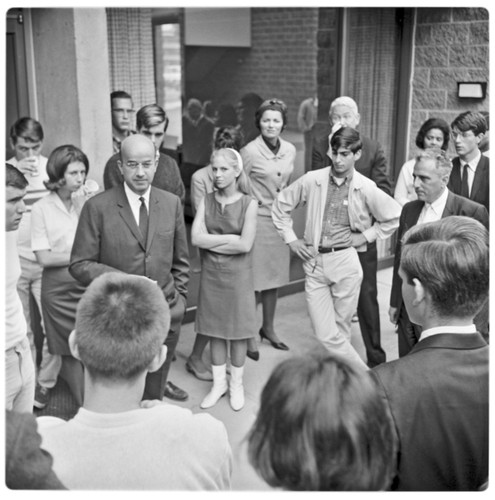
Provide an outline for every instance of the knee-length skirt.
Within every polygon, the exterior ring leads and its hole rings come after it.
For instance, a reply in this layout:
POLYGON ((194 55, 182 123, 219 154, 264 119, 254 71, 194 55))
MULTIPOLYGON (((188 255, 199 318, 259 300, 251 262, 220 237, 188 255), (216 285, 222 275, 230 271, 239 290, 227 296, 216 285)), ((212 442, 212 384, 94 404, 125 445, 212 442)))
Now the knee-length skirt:
POLYGON ((71 276, 68 270, 68 266, 62 267, 45 268, 42 275, 41 294, 41 301, 43 318, 49 352, 53 354, 66 355, 71 355, 68 343, 68 338, 75 325, 76 311, 77 305, 84 292, 85 288, 76 280, 71 276))

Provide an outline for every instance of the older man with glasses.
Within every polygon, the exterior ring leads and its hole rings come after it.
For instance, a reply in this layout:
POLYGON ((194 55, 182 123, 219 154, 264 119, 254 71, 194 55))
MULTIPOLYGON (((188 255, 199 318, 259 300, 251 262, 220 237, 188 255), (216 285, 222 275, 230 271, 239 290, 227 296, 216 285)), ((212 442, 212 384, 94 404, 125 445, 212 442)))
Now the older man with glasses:
POLYGON ((168 349, 167 357, 164 364, 156 371, 147 375, 143 399, 162 399, 164 394, 173 399, 186 400, 188 394, 166 380, 179 337, 181 323, 186 309, 186 299, 189 276, 189 253, 181 202, 177 196, 150 186, 157 167, 156 148, 150 139, 140 134, 135 134, 125 139, 122 144, 119 165, 123 178, 122 183, 88 200, 83 207, 79 221, 72 252, 70 270, 71 274, 83 284, 87 286, 98 276, 106 272, 118 270, 125 273, 145 276, 156 282, 162 290, 171 312, 171 325, 165 343, 168 349))

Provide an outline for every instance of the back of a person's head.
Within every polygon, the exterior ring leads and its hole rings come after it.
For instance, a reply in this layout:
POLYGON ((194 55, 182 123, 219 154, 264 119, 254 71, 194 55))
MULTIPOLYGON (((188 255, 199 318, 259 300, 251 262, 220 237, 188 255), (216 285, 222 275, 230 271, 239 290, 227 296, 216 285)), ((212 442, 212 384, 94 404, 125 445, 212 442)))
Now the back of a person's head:
POLYGON ((90 376, 95 379, 131 380, 143 373, 157 355, 169 329, 170 321, 170 311, 162 292, 158 285, 145 277, 120 273, 113 272, 103 274, 94 280, 86 290, 77 307, 75 335, 79 356, 90 376))
POLYGON ((227 148, 231 148, 239 151, 243 144, 243 135, 241 130, 233 126, 228 126, 224 127, 221 127, 216 131, 214 139, 214 149, 227 148))
POLYGON ((353 367, 342 359, 327 353, 316 351, 300 357, 289 359, 279 364, 272 373, 262 392, 260 408, 256 421, 250 432, 248 449, 249 459, 254 468, 269 485, 289 490, 306 491, 351 491, 382 490, 388 487, 395 472, 396 440, 390 415, 369 372, 353 367))
POLYGON ((358 151, 362 149, 362 142, 361 137, 358 131, 351 127, 342 127, 335 132, 332 136, 330 142, 331 149, 336 151, 342 147, 350 150, 354 154, 358 151))
POLYGON ((455 118, 451 124, 451 129, 457 128, 459 131, 464 132, 471 130, 476 136, 482 133, 486 133, 487 129, 487 124, 485 118, 482 113, 478 112, 471 111, 467 111, 462 113, 455 118))
POLYGON ((11 187, 22 190, 26 188, 28 184, 28 181, 22 172, 20 172, 17 168, 10 164, 6 162, 6 172, 5 177, 6 183, 6 187, 11 187))
POLYGON ((15 146, 19 137, 21 137, 27 141, 32 142, 36 142, 43 141, 44 137, 43 129, 40 123, 32 118, 28 117, 22 117, 13 124, 10 129, 10 138, 15 146))
POLYGON ((487 298, 489 285, 489 248, 488 231, 481 223, 469 217, 459 216, 449 216, 439 221, 417 225, 407 231, 404 236, 401 257, 401 267, 410 284, 417 278, 430 295, 434 310, 442 317, 470 317, 476 314, 487 298))
POLYGON ((155 103, 156 104, 149 104, 144 106, 139 109, 136 115, 136 126, 139 131, 143 127, 147 129, 159 125, 164 122, 166 122, 165 130, 167 127, 169 120, 164 109, 155 103))

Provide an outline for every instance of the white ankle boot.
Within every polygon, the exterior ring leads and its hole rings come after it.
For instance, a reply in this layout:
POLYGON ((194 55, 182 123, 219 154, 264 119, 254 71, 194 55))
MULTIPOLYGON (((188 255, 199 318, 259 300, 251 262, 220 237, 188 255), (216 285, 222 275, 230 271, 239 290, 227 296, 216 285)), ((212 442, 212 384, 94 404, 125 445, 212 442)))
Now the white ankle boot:
POLYGON ((231 368, 230 391, 230 403, 233 410, 238 411, 242 409, 245 403, 243 383, 243 376, 244 366, 240 367, 236 367, 232 365, 231 368))
POLYGON ((226 364, 221 365, 212 365, 213 381, 213 387, 207 395, 200 404, 200 408, 205 409, 209 408, 215 405, 222 396, 227 392, 228 388, 226 377, 226 364))

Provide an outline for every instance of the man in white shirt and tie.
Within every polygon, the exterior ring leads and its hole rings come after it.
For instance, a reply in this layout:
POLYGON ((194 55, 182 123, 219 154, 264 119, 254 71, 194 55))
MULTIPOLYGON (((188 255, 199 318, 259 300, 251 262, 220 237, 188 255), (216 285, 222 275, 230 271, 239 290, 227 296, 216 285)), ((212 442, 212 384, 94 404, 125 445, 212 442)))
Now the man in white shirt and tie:
POLYGON ((168 349, 167 358, 161 368, 147 375, 144 399, 161 399, 165 395, 170 398, 184 400, 188 398, 187 393, 167 380, 171 362, 179 337, 181 323, 186 309, 189 274, 189 253, 182 206, 179 196, 151 186, 157 165, 156 148, 151 140, 140 134, 133 134, 122 141, 119 164, 124 182, 93 197, 83 205, 74 242, 69 272, 86 287, 98 276, 110 271, 118 271, 147 277, 156 282, 162 290, 171 312, 171 325, 165 343, 168 349))
MULTIPOLYGON (((397 325, 399 357, 406 355, 418 340, 421 333, 421 327, 411 322, 404 305, 401 289, 402 282, 399 273, 402 244, 401 240, 405 232, 414 225, 437 221, 446 217, 454 215, 463 215, 476 219, 488 228, 488 211, 480 204, 450 192, 447 186, 453 165, 441 149, 429 149, 420 152, 416 158, 413 174, 414 180, 414 186, 418 199, 404 205, 400 218, 395 255, 389 314, 390 320, 397 325)), ((481 333, 487 333, 487 308, 477 319, 476 323, 481 333)))
POLYGON ((489 158, 482 154, 479 147, 487 131, 487 125, 486 120, 482 113, 478 112, 467 111, 456 117, 451 125, 453 141, 458 157, 454 158, 452 171, 448 185, 449 191, 482 204, 489 210, 489 158))

